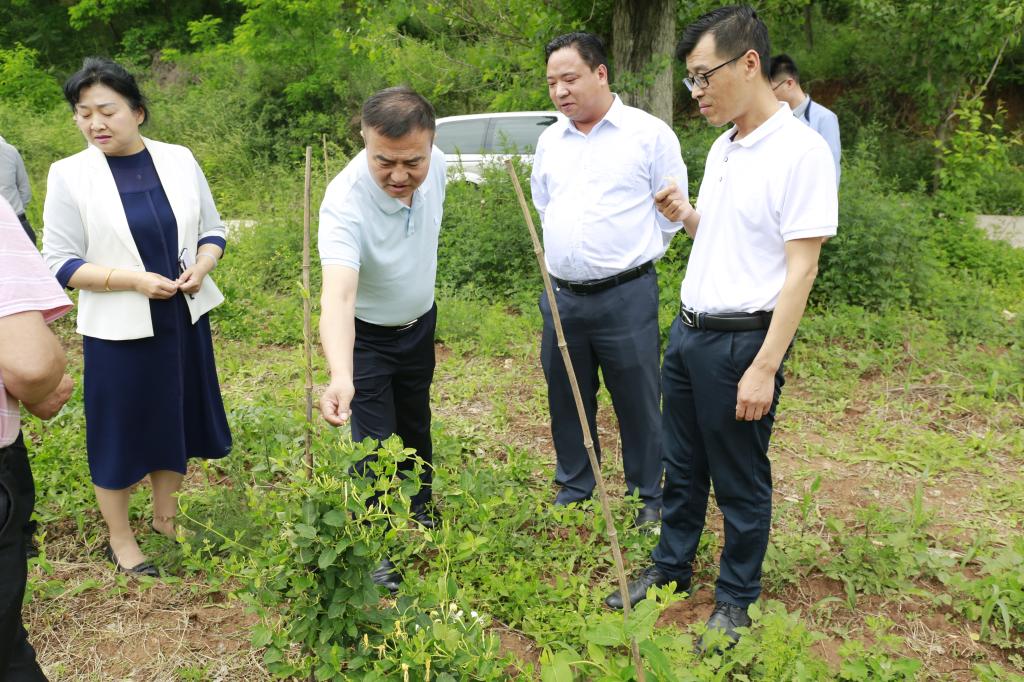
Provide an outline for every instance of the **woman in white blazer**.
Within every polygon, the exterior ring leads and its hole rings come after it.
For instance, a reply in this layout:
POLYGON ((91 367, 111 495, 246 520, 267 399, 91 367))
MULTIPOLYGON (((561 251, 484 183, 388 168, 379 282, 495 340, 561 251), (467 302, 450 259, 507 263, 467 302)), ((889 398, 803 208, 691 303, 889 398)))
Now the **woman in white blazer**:
POLYGON ((121 66, 107 59, 89 58, 63 86, 76 123, 88 143, 86 150, 51 165, 44 208, 44 255, 52 272, 64 286, 80 290, 77 320, 78 332, 83 335, 86 431, 89 466, 100 510, 109 530, 108 557, 118 570, 154 576, 160 574, 141 552, 129 521, 129 498, 133 486, 148 476, 153 490, 153 530, 169 537, 175 537, 176 492, 180 489, 188 457, 219 458, 231 451, 231 438, 220 394, 207 312, 224 300, 208 273, 215 268, 225 248, 225 232, 202 171, 188 148, 143 138, 139 131, 149 112, 134 78, 121 66))

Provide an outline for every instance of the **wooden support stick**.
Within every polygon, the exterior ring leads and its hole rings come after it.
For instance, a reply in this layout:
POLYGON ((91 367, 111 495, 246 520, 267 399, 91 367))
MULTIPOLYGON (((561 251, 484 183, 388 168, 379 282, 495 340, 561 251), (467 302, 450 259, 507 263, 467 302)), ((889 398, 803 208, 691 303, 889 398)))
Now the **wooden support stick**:
MULTIPOLYGON (((599 498, 611 547, 623 605, 624 619, 628 620, 631 610, 628 594, 628 584, 616 530, 600 466, 594 449, 592 436, 578 384, 566 343, 554 293, 545 261, 544 254, 532 217, 512 161, 506 160, 507 171, 510 176, 529 230, 551 310, 558 345, 572 389, 586 449, 595 480, 599 498)), ((632 654, 639 682, 645 682, 645 675, 637 641, 634 636, 631 640, 632 654)))
POLYGON ((310 263, 311 223, 311 172, 312 146, 307 146, 305 157, 304 217, 302 278, 304 314, 303 325, 304 346, 306 410, 305 443, 304 459, 308 477, 312 478, 313 472, 312 442, 313 390, 312 351, 310 263))
POLYGON ((328 152, 327 139, 326 134, 322 134, 322 140, 324 163, 325 182, 325 186, 330 183, 329 167, 328 152))

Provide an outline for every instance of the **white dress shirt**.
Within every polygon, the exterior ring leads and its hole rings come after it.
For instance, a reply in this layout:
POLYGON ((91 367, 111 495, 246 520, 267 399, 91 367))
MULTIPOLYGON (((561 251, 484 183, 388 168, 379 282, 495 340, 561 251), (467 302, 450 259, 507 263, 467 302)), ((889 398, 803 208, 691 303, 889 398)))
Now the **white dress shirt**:
POLYGON ((682 303, 699 312, 720 313, 768 311, 774 310, 786 276, 786 240, 835 236, 838 219, 838 202, 833 159, 824 138, 792 116, 788 104, 781 102, 776 113, 742 139, 734 142, 735 126, 719 137, 710 148, 696 206, 700 220, 680 292, 682 303))
POLYGON ((570 281, 589 281, 612 276, 661 257, 683 223, 667 221, 656 209, 653 196, 671 178, 686 192, 687 177, 678 139, 670 127, 661 120, 639 109, 624 105, 616 94, 610 109, 588 134, 581 133, 570 120, 558 120, 539 137, 531 177, 532 198, 542 220, 547 267, 553 276, 570 281))

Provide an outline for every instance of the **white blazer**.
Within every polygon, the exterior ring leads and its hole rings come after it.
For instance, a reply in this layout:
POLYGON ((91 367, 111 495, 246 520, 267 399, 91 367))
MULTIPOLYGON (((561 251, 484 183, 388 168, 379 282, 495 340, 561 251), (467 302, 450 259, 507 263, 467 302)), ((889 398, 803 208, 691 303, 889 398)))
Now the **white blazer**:
MULTIPOLYGON (((50 168, 43 214, 44 229, 43 254, 54 276, 69 259, 80 259, 104 267, 139 272, 144 271, 143 262, 131 233, 117 187, 104 155, 97 147, 91 145, 84 151, 53 163, 50 168)), ((226 235, 204 175, 190 150, 184 147, 143 138, 177 222, 178 234, 178 252, 187 247, 194 258, 199 237, 226 235)), ((81 335, 110 340, 126 340, 150 337, 154 334, 148 297, 134 291, 96 292, 83 290, 78 297, 77 330, 81 335)), ((207 276, 195 297, 185 297, 193 323, 225 299, 211 278, 207 276)))

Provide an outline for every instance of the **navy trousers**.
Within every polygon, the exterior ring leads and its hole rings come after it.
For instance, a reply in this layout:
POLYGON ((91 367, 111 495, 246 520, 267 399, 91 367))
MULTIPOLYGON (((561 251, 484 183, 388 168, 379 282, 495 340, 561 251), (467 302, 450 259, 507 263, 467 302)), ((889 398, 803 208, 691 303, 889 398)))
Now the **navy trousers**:
MULTIPOLYGON (((638 278, 598 293, 582 295, 556 286, 555 296, 570 356, 582 396, 597 456, 601 453, 596 427, 599 368, 608 387, 620 427, 624 471, 628 495, 636 492, 646 507, 660 508, 662 475, 660 417, 658 294, 657 274, 653 269, 638 278)), ((547 382, 552 434, 557 460, 555 481, 561 488, 555 503, 564 504, 589 498, 596 484, 584 443, 576 406, 557 340, 547 295, 541 294, 540 307, 544 322, 541 351, 541 360, 547 382)))
POLYGON ((782 366, 776 373, 774 398, 769 413, 757 421, 736 421, 735 414, 738 383, 763 344, 767 331, 726 332, 698 330, 685 326, 677 317, 672 326, 662 371, 664 399, 663 416, 665 480, 661 535, 652 555, 655 564, 667 575, 681 582, 689 580, 706 515, 710 484, 714 485, 716 501, 724 517, 725 540, 716 587, 716 600, 744 607, 757 600, 761 590, 761 569, 768 542, 771 519, 772 488, 771 467, 767 454, 775 412, 784 382, 782 366))
POLYGON ((39 666, 23 625, 21 613, 27 578, 26 552, 30 538, 28 527, 34 504, 34 485, 22 434, 15 442, 0 450, 0 680, 7 682, 46 682, 46 678, 39 666))
MULTIPOLYGON (((431 499, 432 470, 431 412, 429 404, 429 393, 435 366, 434 337, 436 322, 436 304, 412 325, 401 328, 382 327, 356 319, 353 364, 355 395, 351 405, 351 428, 353 440, 359 442, 368 437, 381 441, 397 433, 406 448, 413 448, 426 465, 421 477, 421 488, 411 501, 413 510, 421 508, 431 499)), ((358 463, 355 470, 361 475, 366 473, 368 464, 377 459, 375 454, 358 463)), ((403 470, 411 470, 412 462, 400 464, 403 470)))

